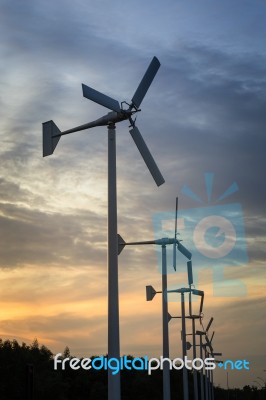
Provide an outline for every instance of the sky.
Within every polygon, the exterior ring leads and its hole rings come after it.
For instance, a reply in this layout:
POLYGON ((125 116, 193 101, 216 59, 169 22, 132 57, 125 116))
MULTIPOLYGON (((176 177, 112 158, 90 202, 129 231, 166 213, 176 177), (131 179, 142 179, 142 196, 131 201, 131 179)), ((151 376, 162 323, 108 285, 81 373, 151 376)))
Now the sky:
MULTIPOLYGON (((30 344, 36 338, 56 353, 69 346, 72 354, 79 356, 107 353, 107 129, 100 127, 62 137, 53 155, 42 158, 42 122, 53 120, 61 131, 89 122, 104 115, 109 110, 82 97, 81 83, 86 84, 118 100, 129 102, 153 56, 159 57, 161 66, 142 104, 136 123, 160 168, 166 182, 157 188, 128 132, 128 121, 117 124, 118 231, 126 241, 151 240, 163 234, 173 237, 175 198, 179 198, 178 236, 192 252, 195 286, 205 292, 203 325, 213 316, 214 347, 226 359, 245 359, 250 361, 250 371, 229 371, 229 387, 242 387, 260 376, 265 377, 265 223, 266 73, 265 26, 266 6, 265 0, 184 0, 124 1, 46 0, 2 0, 0 6, 0 117, 1 152, 0 177, 0 337, 30 344), (204 218, 216 214, 231 222, 219 233, 200 226, 195 237, 196 225, 204 218), (233 250, 221 258, 201 257, 205 246, 221 247, 226 239, 233 250), (228 226, 235 227, 235 237, 226 236, 228 226), (218 200, 231 187, 239 189, 218 200), (200 247, 194 237, 203 239, 200 247), (155 221, 162 223, 160 232, 155 221)), ((145 302, 145 285, 151 285, 160 290, 160 247, 126 247, 119 257, 120 323, 121 354, 156 357, 161 356, 161 294, 157 295, 152 302, 145 302)), ((186 285, 186 261, 179 253, 176 273, 172 273, 170 246, 167 251, 169 263, 169 286, 176 289, 186 285)), ((170 357, 181 357, 180 323, 173 319, 170 323, 170 357)), ((180 299, 171 295, 168 310, 173 316, 180 312, 180 299)), ((215 385, 226 386, 226 371, 216 370, 215 385)))

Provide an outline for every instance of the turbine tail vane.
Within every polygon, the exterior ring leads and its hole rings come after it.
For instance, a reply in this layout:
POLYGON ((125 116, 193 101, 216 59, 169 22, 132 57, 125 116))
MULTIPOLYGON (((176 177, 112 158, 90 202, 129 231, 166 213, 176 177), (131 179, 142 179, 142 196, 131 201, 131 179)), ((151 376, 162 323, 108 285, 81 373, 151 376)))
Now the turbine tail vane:
POLYGON ((43 126, 43 157, 47 156, 52 155, 59 141, 61 132, 60 131, 56 124, 51 120, 46 122, 42 124, 43 126))
POLYGON ((124 248, 126 244, 126 243, 123 238, 122 238, 120 234, 116 235, 118 236, 118 256, 121 253, 124 248))

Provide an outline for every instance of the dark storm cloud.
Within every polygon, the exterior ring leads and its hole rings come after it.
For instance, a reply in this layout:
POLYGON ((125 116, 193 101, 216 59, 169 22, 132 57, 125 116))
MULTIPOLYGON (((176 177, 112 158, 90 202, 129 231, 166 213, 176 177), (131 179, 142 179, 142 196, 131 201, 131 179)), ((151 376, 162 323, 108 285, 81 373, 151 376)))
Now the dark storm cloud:
POLYGON ((264 181, 265 161, 266 129, 265 98, 265 61, 263 56, 252 53, 243 55, 239 54, 230 54, 221 51, 199 46, 193 48, 184 46, 171 56, 165 55, 165 67, 162 72, 159 83, 161 94, 166 88, 166 95, 162 103, 160 117, 153 122, 154 128, 157 134, 154 142, 161 147, 162 157, 162 168, 166 169, 165 175, 172 183, 177 185, 175 192, 179 191, 184 183, 188 184, 201 198, 206 199, 205 185, 203 174, 207 172, 215 172, 214 201, 236 180, 240 191, 231 198, 242 203, 246 215, 263 215, 265 211, 265 185, 264 181))
MULTIPOLYGON (((114 45, 111 36, 104 39, 98 38, 93 27, 93 18, 90 19, 91 7, 84 6, 74 7, 72 2, 44 3, 38 0, 34 4, 30 1, 18 2, 4 2, 1 6, 1 36, 5 37, 2 47, 5 58, 5 67, 0 76, 2 100, 1 112, 5 119, 7 134, 14 142, 25 141, 25 135, 31 134, 29 142, 37 146, 40 138, 41 122, 50 119, 57 119, 61 128, 63 122, 59 114, 64 113, 64 122, 67 129, 67 118, 71 117, 78 124, 83 123, 82 117, 95 108, 94 104, 88 104, 82 98, 81 83, 90 78, 92 74, 102 81, 102 85, 99 89, 106 90, 107 94, 116 96, 116 85, 111 86, 112 90, 105 87, 114 74, 117 81, 121 71, 132 60, 133 56, 122 43, 114 45), (77 79, 77 84, 68 81, 68 77, 77 79), (109 69, 109 78, 105 72, 107 62, 109 69), (117 62, 122 56, 123 64, 117 62), (78 107, 83 111, 78 111, 78 107)), ((102 112, 102 108, 96 106, 99 117, 102 112)))
MULTIPOLYGON (((149 124, 140 125, 142 130, 155 149, 156 158, 166 179, 166 185, 151 195, 149 186, 144 186, 141 182, 141 167, 133 166, 136 172, 134 179, 141 183, 141 190, 134 191, 130 204, 134 203, 139 215, 147 215, 150 220, 154 211, 174 211, 174 196, 179 195, 180 208, 196 208, 198 204, 181 193, 182 185, 187 184, 204 201, 203 206, 208 207, 206 188, 204 178, 204 172, 214 172, 213 192, 210 205, 225 205, 238 202, 242 205, 249 257, 250 261, 263 262, 265 258, 265 200, 266 190, 264 172, 266 167, 265 150, 266 146, 265 81, 265 58, 258 54, 230 54, 226 52, 199 46, 183 46, 170 56, 165 54, 161 57, 162 67, 157 83, 159 87, 150 102, 161 110, 159 117, 150 113, 149 124), (239 190, 229 197, 215 204, 215 202, 233 182, 237 183, 239 190), (142 206, 137 208, 138 202, 142 206)), ((139 220, 137 225, 145 233, 143 220, 139 220)), ((123 192, 123 198, 129 196, 123 192)))
MULTIPOLYGON (((159 47, 157 54, 162 64, 157 76, 143 104, 143 114, 136 120, 166 179, 166 185, 157 190, 129 136, 121 133, 128 128, 124 124, 118 131, 119 215, 123 235, 133 239, 136 231, 147 240, 152 233, 152 212, 173 210, 175 195, 180 195, 180 207, 196 207, 195 203, 181 195, 181 187, 186 182, 201 198, 206 199, 204 172, 215 172, 213 200, 220 196, 233 181, 237 182, 240 191, 227 200, 242 203, 245 217, 256 216, 259 220, 265 212, 265 186, 264 181, 265 159, 265 59, 263 55, 254 53, 229 52, 197 43, 180 42, 166 52, 159 47)), ((86 153, 79 150, 84 147, 84 135, 62 139, 58 145, 59 153, 50 160, 41 161, 41 122, 54 117, 61 129, 70 126, 69 115, 74 116, 79 124, 84 122, 85 110, 95 110, 96 117, 106 111, 99 106, 82 102, 79 86, 72 101, 74 84, 67 81, 68 74, 80 81, 86 76, 86 83, 92 84, 90 76, 97 70, 98 89, 116 97, 116 91, 122 98, 132 95, 149 61, 139 57, 136 50, 114 40, 111 36, 103 38, 90 17, 90 7, 73 8, 69 2, 46 3, 12 2, 2 2, 3 32, 7 30, 4 45, 6 61, 24 80, 25 88, 10 80, 11 87, 19 93, 33 91, 24 101, 11 103, 15 114, 8 121, 5 138, 10 141, 10 148, 3 153, 2 160, 8 164, 10 175, 16 176, 33 158, 35 163, 34 170, 44 169, 51 174, 59 168, 80 169, 81 162, 85 167, 88 157, 93 160, 94 154, 100 159, 106 152, 105 142, 98 143, 90 137, 86 153), (62 156, 62 151, 67 151, 67 157, 62 156), (77 110, 82 103, 82 111, 77 110)), ((256 225, 247 224, 247 237, 256 237, 256 225)), ((258 244, 256 254, 260 260, 264 259, 264 252, 258 244)), ((25 200, 25 194, 20 189, 18 200, 25 200)), ((75 219, 75 230, 79 230, 80 219, 75 219)), ((260 225, 259 234, 265 236, 265 229, 260 225)), ((29 189, 27 195, 29 200, 35 196, 29 189)), ((5 71, 2 76, 2 82, 10 75, 5 71)), ((14 183, 10 182, 10 192, 15 190, 14 183)), ((45 204, 45 196, 40 193, 45 204)), ((142 256, 136 255, 139 262, 142 256)), ((94 134, 99 137, 98 131, 94 134)))
MULTIPOLYGON (((158 54, 162 66, 143 104, 145 112, 137 121, 139 127, 151 149, 166 179, 166 186, 157 190, 129 136, 120 133, 127 127, 119 128, 118 157, 119 187, 121 223, 126 226, 135 221, 138 227, 143 233, 147 231, 146 225, 147 218, 151 218, 151 210, 172 210, 175 196, 180 193, 182 185, 186 183, 202 197, 206 198, 203 172, 215 172, 214 197, 218 197, 235 180, 241 189, 232 199, 241 203, 247 216, 253 213, 260 216, 265 210, 264 200, 265 192, 263 172, 265 168, 265 85, 263 56, 254 54, 231 54, 204 46, 183 44, 170 52, 158 54)), ((130 86, 129 98, 146 68, 146 60, 131 62, 136 54, 121 43, 116 43, 111 52, 107 50, 112 38, 105 39, 99 38, 91 24, 77 23, 77 10, 71 16, 68 2, 61 16, 59 5, 43 7, 21 7, 11 12, 11 4, 6 2, 3 7, 7 22, 16 26, 6 39, 15 50, 13 57, 23 57, 26 66, 35 58, 39 70, 38 91, 20 106, 18 116, 30 114, 22 120, 21 129, 26 135, 23 143, 19 133, 20 119, 10 120, 11 136, 19 138, 3 156, 7 160, 13 160, 9 171, 15 172, 22 159, 25 164, 37 149, 41 155, 41 122, 47 118, 57 118, 60 128, 73 107, 68 100, 65 110, 63 104, 70 91, 65 74, 70 73, 75 75, 75 66, 82 74, 86 65, 103 77, 103 86, 98 89, 110 94, 113 88, 126 92, 130 86), (127 65, 134 76, 128 84, 126 79, 127 65), (120 79, 117 86, 106 78, 111 76, 120 79), (27 146, 25 139, 33 138, 31 145, 27 146), (29 24, 21 24, 22 14, 29 24), (118 61, 123 56, 123 65, 118 61), (60 70, 65 79, 60 79, 60 70), (49 53, 49 62, 45 59, 49 53), (38 58, 33 50, 38 51, 38 58), (91 40, 86 41, 87 35, 91 40)), ((106 150, 105 142, 97 143, 99 150, 95 151, 95 140, 91 139, 87 152, 80 152, 79 148, 84 147, 84 136, 77 135, 75 139, 62 139, 58 145, 68 152, 68 157, 56 157, 47 163, 56 170, 57 166, 75 168, 80 161, 85 165, 88 155, 102 157, 106 150), (74 154, 79 153, 78 158, 72 154, 72 149, 74 154)), ((88 102, 88 109, 95 107, 100 116, 103 109, 88 102)), ((181 207, 185 205, 185 198, 181 196, 181 207)), ((193 203, 186 199, 186 206, 193 203)), ((82 103, 83 99, 79 98, 77 105, 82 103)), ((76 119, 84 113, 85 107, 76 119)), ((150 222, 149 233, 153 229, 150 222)))
POLYGON ((45 2, 37 0, 34 4, 30 1, 15 1, 11 3, 6 1, 1 5, 2 17, 2 29, 5 34, 4 48, 8 59, 21 59, 24 65, 33 62, 35 67, 39 67, 39 77, 46 71, 51 71, 59 78, 65 70, 69 71, 69 66, 76 66, 84 64, 91 69, 97 68, 99 73, 107 66, 103 64, 108 58, 108 65, 111 74, 113 68, 119 71, 119 64, 116 58, 123 54, 123 66, 131 60, 131 55, 125 52, 126 48, 121 42, 114 45, 112 35, 100 38, 97 33, 99 27, 94 24, 93 11, 99 7, 80 3, 76 5, 69 1, 45 2))
MULTIPOLYGON (((265 96, 262 88, 266 86, 262 79, 260 92, 255 88, 245 88, 246 82, 254 76, 247 76, 240 79, 238 75, 232 75, 230 69, 220 69, 224 76, 219 76, 219 71, 214 72, 214 80, 211 74, 201 70, 199 66, 191 64, 180 76, 180 71, 176 71, 172 79, 172 90, 175 95, 175 103, 167 104, 172 119, 176 124, 175 131, 169 135, 173 144, 179 142, 180 156, 184 153, 191 162, 195 156, 197 161, 201 158, 203 162, 207 154, 207 161, 220 166, 221 156, 225 156, 225 148, 229 152, 227 161, 233 153, 237 158, 249 154, 254 157, 261 154, 256 152, 264 142, 265 116, 264 110, 265 104, 265 96), (218 151, 222 154, 216 159, 218 151), (179 85, 181 79, 181 89, 179 85)), ((241 67, 241 59, 236 57, 231 60, 231 64, 241 67)), ((179 65, 179 60, 177 55, 175 62, 179 65)), ((257 60, 250 59, 250 65, 257 60)), ((187 57, 188 62, 190 58, 190 52, 187 57)), ((226 58, 230 55, 222 54, 226 58)), ((161 117, 168 117, 167 113, 161 117)))

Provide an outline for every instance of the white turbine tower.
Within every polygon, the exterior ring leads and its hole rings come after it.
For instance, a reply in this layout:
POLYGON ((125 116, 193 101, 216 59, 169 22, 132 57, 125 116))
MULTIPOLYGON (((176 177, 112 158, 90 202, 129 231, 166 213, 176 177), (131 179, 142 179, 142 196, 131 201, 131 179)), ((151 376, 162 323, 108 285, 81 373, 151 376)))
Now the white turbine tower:
MULTIPOLYGON (((164 183, 164 179, 138 129, 132 117, 134 114, 140 111, 139 107, 143 100, 160 66, 159 60, 154 56, 132 99, 130 105, 123 101, 120 106, 118 101, 83 84, 83 96, 90 100, 111 110, 111 112, 96 120, 80 126, 61 132, 54 122, 50 121, 43 123, 43 156, 52 155, 56 147, 61 136, 75 132, 99 126, 107 126, 108 130, 108 357, 120 359, 119 317, 118 274, 117 230, 117 196, 116 173, 116 123, 126 120, 130 120, 130 133, 147 166, 158 187, 164 183), (128 108, 124 109, 122 104, 127 104, 128 108)), ((118 400, 121 398, 120 391, 120 374, 112 375, 112 371, 108 369, 108 400, 118 400)))

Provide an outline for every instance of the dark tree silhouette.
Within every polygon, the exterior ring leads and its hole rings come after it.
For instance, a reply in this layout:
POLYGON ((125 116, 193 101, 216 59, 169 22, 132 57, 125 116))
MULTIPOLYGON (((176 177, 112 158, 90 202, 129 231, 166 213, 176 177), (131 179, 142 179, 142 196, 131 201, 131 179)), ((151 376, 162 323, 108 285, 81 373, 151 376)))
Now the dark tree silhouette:
MULTIPOLYGON (((36 338, 31 345, 20 344, 15 340, 8 340, 2 341, 0 338, 0 400, 107 400, 107 370, 86 370, 82 369, 72 370, 67 362, 65 370, 60 369, 54 370, 53 353, 44 345, 40 346, 36 338)), ((161 400, 163 391, 162 371, 158 369, 153 371, 149 376, 147 371, 137 370, 129 370, 123 369, 121 373, 121 386, 122 400, 161 400)), ((228 393, 225 389, 215 388, 215 400, 226 400, 229 393, 229 400, 261 400, 265 398, 265 391, 247 385, 242 389, 230 389, 228 393)), ((182 398, 182 371, 171 370, 171 399, 182 398)), ((193 381, 192 376, 190 372, 189 381, 190 400, 193 400, 193 381)), ((73 358, 67 345, 62 354, 62 358, 73 358)), ((128 360, 133 356, 127 356, 128 360)))

